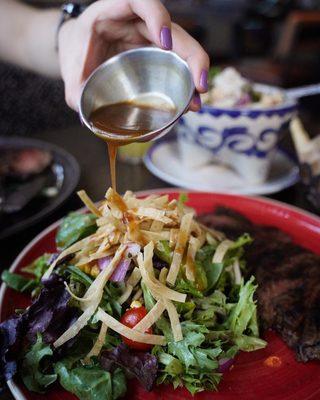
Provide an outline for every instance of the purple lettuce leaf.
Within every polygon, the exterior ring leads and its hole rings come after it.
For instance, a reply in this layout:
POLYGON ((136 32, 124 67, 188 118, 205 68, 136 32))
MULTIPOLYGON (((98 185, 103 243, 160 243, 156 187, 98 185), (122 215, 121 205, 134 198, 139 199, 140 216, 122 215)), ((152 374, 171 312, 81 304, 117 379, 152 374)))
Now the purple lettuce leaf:
POLYGON ((36 338, 37 333, 44 333, 44 341, 47 343, 52 343, 74 322, 78 315, 78 309, 68 306, 70 295, 65 288, 63 278, 53 273, 50 278, 42 281, 44 287, 41 291, 38 297, 24 314, 27 320, 26 323, 26 333, 30 342, 34 342, 36 338))
POLYGON ((161 270, 163 268, 168 268, 169 266, 169 264, 168 263, 164 261, 156 255, 154 255, 153 258, 153 267, 158 270, 161 270))
POLYGON ((17 369, 17 364, 15 359, 13 350, 18 347, 19 347, 22 339, 22 317, 14 316, 0 324, 0 395, 6 381, 11 379, 16 373, 17 369), (12 349, 12 353, 8 351, 12 349))
POLYGON ((150 391, 155 383, 158 369, 158 365, 157 358, 153 355, 147 352, 133 352, 123 343, 113 349, 102 352, 100 359, 101 367, 108 371, 112 371, 118 367, 121 367, 129 377, 133 376, 137 378, 146 390, 150 391))
POLYGON ((79 312, 77 308, 68 306, 70 296, 65 288, 63 279, 56 274, 52 274, 49 280, 43 281, 44 286, 39 295, 30 306, 23 314, 11 316, 10 318, 0 324, 0 388, 3 386, 4 382, 11 379, 17 371, 17 359, 21 354, 22 349, 26 339, 32 343, 36 340, 37 333, 42 333, 46 343, 50 344, 56 340, 75 320, 78 316, 79 312))

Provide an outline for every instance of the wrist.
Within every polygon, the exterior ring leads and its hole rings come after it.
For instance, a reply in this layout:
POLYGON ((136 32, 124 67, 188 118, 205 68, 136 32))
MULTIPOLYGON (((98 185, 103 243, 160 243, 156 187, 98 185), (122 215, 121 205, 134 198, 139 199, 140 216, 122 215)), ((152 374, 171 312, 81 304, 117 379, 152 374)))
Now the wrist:
POLYGON ((56 32, 55 45, 55 50, 59 55, 59 50, 61 46, 61 42, 65 40, 64 37, 68 38, 68 36, 73 26, 77 23, 77 19, 70 19, 66 21, 59 27, 56 32))
POLYGON ((29 19, 28 30, 26 33, 26 44, 25 49, 26 53, 25 56, 26 62, 31 65, 26 67, 42 74, 54 77, 60 76, 59 69, 58 58, 54 48, 56 26, 59 20, 60 13, 58 9, 37 10, 33 8, 32 13, 32 18, 29 19), (37 64, 35 64, 35 60, 37 60, 37 64))

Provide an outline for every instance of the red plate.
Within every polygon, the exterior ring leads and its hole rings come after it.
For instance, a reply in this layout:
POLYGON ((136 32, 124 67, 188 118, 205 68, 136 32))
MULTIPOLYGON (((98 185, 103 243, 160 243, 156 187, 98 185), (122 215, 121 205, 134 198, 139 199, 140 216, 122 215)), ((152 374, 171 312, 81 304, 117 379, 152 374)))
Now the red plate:
MULTIPOLYGON (((299 400, 320 399, 320 363, 314 362, 303 364, 295 361, 294 354, 277 335, 270 331, 265 334, 268 345, 265 349, 251 353, 242 353, 238 356, 233 369, 225 374, 217 393, 204 392, 195 396, 196 399, 235 400, 299 400), (276 356, 277 363, 273 366, 268 366, 267 359, 272 356, 276 356)), ((276 202, 264 199, 231 195, 200 193, 189 193, 189 204, 196 209, 198 213, 211 212, 216 205, 223 204, 241 212, 253 221, 257 223, 275 226, 290 234, 297 243, 308 248, 320 255, 320 219, 312 215, 295 208, 276 202)), ((51 252, 55 251, 54 239, 56 230, 59 223, 55 223, 35 238, 18 257, 12 266, 11 270, 17 271, 45 252, 51 252)), ((131 382, 128 392, 127 399, 136 400, 173 400, 192 399, 191 395, 184 389, 174 390, 170 387, 162 386, 156 388, 150 393, 145 392, 137 382, 131 382)), ((57 386, 44 396, 36 395, 27 391, 22 385, 12 382, 9 387, 17 400, 70 400, 76 398, 57 386)), ((0 320, 7 318, 16 308, 25 307, 28 303, 28 298, 13 291, 2 286, 0 294, 0 320)), ((171 197, 177 197, 177 191, 164 190, 159 192, 169 192, 171 197)))

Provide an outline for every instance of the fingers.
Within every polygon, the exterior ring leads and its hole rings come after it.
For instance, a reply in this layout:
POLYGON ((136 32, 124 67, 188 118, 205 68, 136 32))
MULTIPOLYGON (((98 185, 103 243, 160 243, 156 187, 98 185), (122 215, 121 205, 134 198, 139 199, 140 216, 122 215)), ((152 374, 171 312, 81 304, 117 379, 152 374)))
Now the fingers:
MULTIPOLYGON (((70 29, 60 29, 60 36, 64 36, 64 40, 61 40, 59 53, 61 70, 65 85, 67 101, 72 108, 76 108, 79 95, 83 81, 99 63, 116 52, 142 44, 148 41, 164 49, 174 51, 187 62, 192 73, 197 93, 206 92, 208 87, 207 78, 209 63, 208 56, 200 44, 178 25, 171 23, 170 15, 159 0, 99 0, 91 5, 72 25, 70 21, 65 25, 69 25, 70 29)), ((199 95, 197 94, 190 105, 190 109, 198 110, 201 104, 199 95)))
POLYGON ((201 100, 200 96, 198 92, 197 91, 194 95, 192 100, 189 106, 189 110, 194 111, 199 111, 201 107, 201 100))
MULTIPOLYGON (((192 73, 196 90, 200 93, 205 93, 208 89, 208 81, 209 57, 208 55, 199 43, 177 24, 172 23, 172 28, 173 50, 182 58, 187 62, 192 73)), ((151 41, 153 41, 150 33, 147 27, 144 23, 137 23, 137 28, 144 37, 151 41)))
POLYGON ((75 110, 77 109, 77 102, 80 95, 80 86, 81 82, 79 76, 81 72, 76 70, 83 64, 82 60, 83 58, 75 46, 78 41, 79 43, 79 33, 76 38, 73 32, 76 24, 76 20, 71 20, 62 25, 59 34, 59 56, 61 75, 64 82, 65 94, 65 100, 69 107, 75 110))
POLYGON ((149 34, 149 40, 158 46, 167 50, 171 50, 172 46, 171 25, 171 21, 169 13, 160 1, 161 0, 99 0, 91 5, 80 17, 87 26, 91 26, 100 21, 105 21, 106 27, 108 27, 108 21, 129 21, 138 17, 145 23, 149 34))
POLYGON ((177 24, 172 24, 173 46, 173 50, 182 58, 187 62, 189 66, 193 76, 196 89, 200 93, 205 93, 208 89, 208 71, 210 62, 208 55, 199 43, 193 38, 183 29, 177 24))
POLYGON ((129 0, 129 2, 132 12, 143 20, 145 23, 149 33, 148 38, 149 40, 158 46, 166 50, 172 50, 171 18, 167 10, 159 0, 129 0))
POLYGON ((197 91, 201 93, 206 92, 208 88, 208 81, 209 57, 200 44, 178 25, 171 22, 170 16, 167 10, 159 0, 99 0, 87 9, 85 18, 89 21, 90 27, 98 21, 105 20, 106 28, 111 21, 129 21, 138 17, 140 21, 137 25, 140 33, 151 42, 160 47, 167 50, 173 50, 187 62, 191 70, 197 91))

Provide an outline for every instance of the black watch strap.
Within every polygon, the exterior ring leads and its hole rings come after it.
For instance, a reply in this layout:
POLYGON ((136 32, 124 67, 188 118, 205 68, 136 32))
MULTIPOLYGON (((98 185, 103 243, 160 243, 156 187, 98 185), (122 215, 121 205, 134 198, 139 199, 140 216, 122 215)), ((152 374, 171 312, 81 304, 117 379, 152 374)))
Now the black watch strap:
POLYGON ((57 51, 58 49, 58 36, 61 26, 67 21, 73 18, 77 18, 93 1, 89 1, 87 2, 67 2, 62 5, 61 10, 61 16, 57 27, 56 34, 56 43, 55 47, 57 51))

